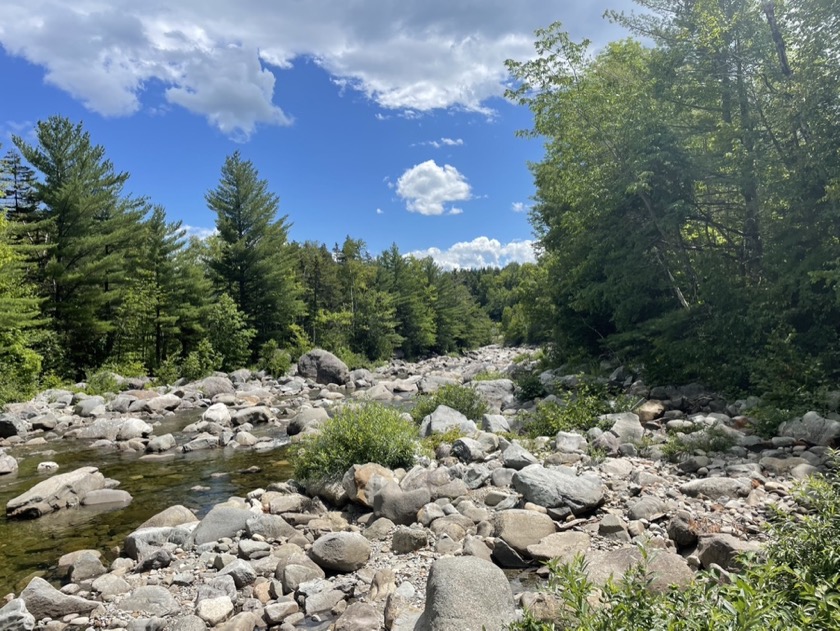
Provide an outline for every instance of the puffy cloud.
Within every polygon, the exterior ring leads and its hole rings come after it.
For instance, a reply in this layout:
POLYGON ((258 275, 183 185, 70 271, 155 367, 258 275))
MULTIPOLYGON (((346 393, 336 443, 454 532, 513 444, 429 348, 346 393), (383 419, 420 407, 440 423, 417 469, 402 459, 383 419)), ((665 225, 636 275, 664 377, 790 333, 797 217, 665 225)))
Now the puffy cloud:
MULTIPOLYGON (((470 186, 464 177, 455 167, 450 165, 438 166, 434 160, 428 160, 405 171, 398 180, 396 186, 397 194, 406 201, 406 206, 409 211, 427 215, 441 215, 446 211, 445 204, 449 202, 470 200, 472 196, 470 186)), ((451 208, 449 212, 457 215, 461 209, 451 208)))
POLYGON ((513 202, 511 207, 513 212, 517 213, 521 213, 526 211, 527 210, 527 206, 522 202, 513 202))
POLYGON ((280 3, 269 0, 245 0, 235 3, 212 0, 146 0, 4 0, 0 42, 7 52, 44 68, 46 81, 68 92, 92 110, 108 116, 130 115, 142 107, 141 96, 151 83, 162 84, 167 101, 204 116, 225 133, 245 137, 259 124, 287 124, 291 118, 275 103, 275 70, 288 68, 299 58, 311 59, 329 72, 340 89, 356 89, 383 108, 414 116, 435 109, 451 107, 488 114, 487 98, 501 95, 508 79, 503 61, 508 58, 523 59, 533 55, 533 31, 559 18, 572 29, 603 42, 610 27, 601 18, 604 8, 631 8, 632 0, 604 0, 600 3, 569 3, 558 0, 491 0, 455 2, 448 0, 373 0, 361 3, 332 0, 280 3))
POLYGON ((407 253, 417 258, 431 257, 439 265, 446 270, 457 269, 492 267, 501 268, 512 262, 524 263, 536 261, 534 249, 534 241, 530 240, 513 241, 507 244, 503 244, 499 241, 485 236, 480 236, 468 242, 457 242, 445 251, 434 247, 407 253))

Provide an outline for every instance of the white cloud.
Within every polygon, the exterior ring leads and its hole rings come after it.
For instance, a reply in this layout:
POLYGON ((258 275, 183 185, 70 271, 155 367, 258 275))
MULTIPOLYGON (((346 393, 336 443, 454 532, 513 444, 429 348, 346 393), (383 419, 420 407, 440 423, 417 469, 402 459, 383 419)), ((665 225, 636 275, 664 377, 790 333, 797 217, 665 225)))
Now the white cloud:
POLYGON ((376 208, 376 211, 375 211, 377 215, 381 215, 385 213, 384 212, 381 208, 376 208))
POLYGON ((206 239, 218 233, 217 229, 213 228, 191 226, 189 225, 184 225, 181 227, 185 230, 187 238, 195 237, 202 240, 206 239))
MULTIPOLYGON (((486 99, 501 95, 508 79, 503 62, 508 58, 524 59, 533 55, 533 31, 559 18, 578 35, 594 36, 611 29, 600 17, 605 8, 630 8, 632 0, 603 0, 597 3, 570 3, 559 0, 484 0, 480 3, 445 0, 373 0, 361 3, 342 0, 313 0, 291 3, 255 0, 238 3, 201 0, 145 0, 4 0, 0 42, 6 51, 44 68, 45 80, 72 95, 90 109, 107 116, 124 116, 159 103, 142 103, 144 92, 153 82, 163 86, 166 101, 202 115, 228 135, 247 137, 258 124, 286 125, 291 118, 275 103, 275 72, 291 67, 298 58, 311 59, 330 73, 339 90, 356 89, 386 110, 397 110, 400 115, 417 116, 434 109, 449 108, 491 114, 486 99)), ((282 103, 282 71, 279 95, 282 103)))
POLYGON ((529 208, 522 202, 513 202, 512 205, 512 211, 516 213, 520 213, 524 212, 529 208))
MULTIPOLYGON (((437 165, 434 160, 428 160, 405 171, 398 180, 396 188, 399 196, 405 200, 407 210, 425 215, 440 215, 447 211, 445 205, 449 202, 470 200, 472 196, 470 186, 463 175, 453 166, 447 164, 442 167, 437 165)), ((457 215, 460 209, 450 208, 449 212, 457 215)))
POLYGON ((417 143, 422 146, 431 146, 435 148, 440 148, 446 146, 462 146, 464 143, 463 139, 455 139, 444 137, 439 140, 423 141, 425 142, 417 143))
POLYGON ((445 251, 434 247, 428 249, 409 252, 408 255, 418 258, 430 257, 445 270, 458 269, 492 267, 499 268, 513 262, 523 263, 536 261, 534 250, 534 241, 530 240, 513 241, 507 244, 503 244, 498 240, 480 236, 469 242, 457 242, 445 251))
POLYGON ((463 214, 464 210, 458 207, 453 207, 449 210, 448 214, 451 215, 458 215, 463 214))

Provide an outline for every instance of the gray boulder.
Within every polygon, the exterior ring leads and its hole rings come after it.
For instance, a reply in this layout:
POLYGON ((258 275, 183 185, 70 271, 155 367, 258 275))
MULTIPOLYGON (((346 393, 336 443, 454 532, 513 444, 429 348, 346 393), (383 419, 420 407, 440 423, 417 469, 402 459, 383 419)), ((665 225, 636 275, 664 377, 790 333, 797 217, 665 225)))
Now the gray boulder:
POLYGON ((711 499, 717 499, 724 496, 731 498, 748 496, 752 490, 752 481, 748 478, 738 478, 712 477, 692 480, 684 484, 680 487, 681 492, 692 497, 703 495, 711 499))
POLYGON ((538 464, 533 464, 515 473, 512 482, 515 489, 524 496, 526 500, 548 508, 567 506, 576 515, 588 512, 600 506, 604 500, 604 485, 594 478, 575 475, 575 471, 563 467, 548 469, 538 464))
POLYGON ((528 466, 539 462, 537 458, 526 449, 520 445, 514 442, 512 443, 502 451, 502 463, 504 467, 516 470, 520 470, 528 466))
POLYGON ((304 377, 310 378, 321 384, 337 384, 342 385, 350 382, 350 374, 346 364, 333 354, 323 349, 315 349, 299 357, 298 366, 298 373, 304 377))
POLYGON ((514 402, 514 383, 509 379, 504 379, 490 380, 473 382, 470 384, 482 397, 493 411, 498 412, 514 402))
POLYGON ((138 528, 163 527, 173 527, 197 521, 196 517, 192 511, 183 505, 173 505, 154 515, 141 524, 138 528))
POLYGON ((477 430, 477 425, 460 412, 454 409, 444 405, 440 405, 432 413, 428 415, 422 420, 419 431, 421 436, 425 437, 434 434, 443 434, 453 429, 458 429, 463 433, 467 435, 473 435, 477 430))
POLYGON ((323 569, 340 572, 352 572, 359 569, 365 565, 370 557, 371 551, 371 544, 365 537, 358 533, 350 532, 335 532, 322 536, 315 541, 310 551, 311 558, 323 569))
POLYGON ((14 436, 25 436, 29 430, 29 425, 26 421, 7 415, 3 415, 0 419, 0 438, 8 438, 14 436))
POLYGON ((165 411, 173 411, 181 405, 182 399, 173 394, 166 394, 152 398, 147 401, 135 401, 130 407, 130 411, 135 411, 135 404, 139 404, 140 411, 144 410, 154 414, 160 414, 165 411))
POLYGON ((267 423, 271 420, 272 415, 268 407, 264 406, 256 406, 242 409, 235 412, 231 418, 233 425, 238 426, 248 423, 254 425, 267 423))
POLYGON ((241 559, 236 559, 222 568, 218 573, 219 576, 224 575, 230 575, 233 579, 237 589, 242 589, 244 586, 249 585, 256 580, 257 574, 254 568, 248 561, 241 559))
POLYGON ((13 473, 18 470, 18 462, 14 457, 0 449, 0 475, 5 475, 13 473))
POLYGON ((505 629, 515 619, 516 615, 511 587, 503 571, 493 564, 475 556, 442 557, 433 564, 427 580, 425 608, 415 627, 416 631, 485 631, 505 629))
POLYGON ((612 423, 611 427, 609 431, 618 437, 620 444, 628 443, 637 444, 641 441, 644 434, 644 429, 641 423, 638 415, 630 412, 607 414, 599 417, 599 420, 612 423))
POLYGON ((39 483, 24 493, 14 498, 7 503, 6 510, 7 517, 11 518, 32 519, 65 508, 78 505, 89 492, 105 488, 105 479, 102 473, 95 467, 83 467, 70 472, 56 475, 39 483))
POLYGON ((500 414, 485 414, 482 419, 482 429, 489 432, 498 433, 503 433, 512 431, 511 430, 508 418, 500 414))
POLYGON ((235 394, 235 389, 232 382, 225 376, 209 376, 198 382, 198 387, 205 396, 211 399, 219 394, 235 394))
POLYGON ((778 431, 779 436, 788 436, 798 440, 802 440, 814 445, 828 446, 837 444, 840 437, 840 422, 824 418, 814 411, 806 413, 803 417, 784 422, 780 425, 778 431))
POLYGON ((556 532, 556 526, 552 519, 545 514, 529 510, 511 509, 496 513, 494 517, 494 536, 503 540, 520 554, 527 554, 528 546, 537 544, 546 537, 556 532))
POLYGON ((256 515, 249 510, 218 505, 214 507, 199 523, 193 533, 193 541, 198 545, 219 540, 224 537, 234 537, 238 532, 246 529, 248 520, 256 515))
POLYGON ((249 536, 259 535, 268 540, 277 540, 290 538, 300 533, 295 528, 279 515, 265 514, 253 515, 246 521, 246 531, 249 536))
POLYGON ((290 421, 287 428, 288 435, 295 435, 312 428, 320 428, 329 419, 329 415, 326 409, 322 408, 306 408, 299 411, 290 421))
POLYGON ((20 599, 24 601, 27 610, 38 620, 48 617, 53 618, 61 618, 69 614, 81 614, 89 612, 98 607, 100 603, 75 596, 65 594, 57 590, 41 577, 34 577, 20 595, 20 599))
POLYGON ((373 502, 374 514, 380 517, 385 517, 399 525, 410 525, 416 521, 418 510, 431 501, 431 494, 428 488, 420 488, 404 491, 395 483, 388 483, 378 492, 374 495, 373 502))
POLYGON ((157 453, 166 451, 173 449, 177 446, 176 440, 172 434, 170 433, 160 436, 153 436, 149 441, 146 447, 146 451, 152 453, 157 453))
MULTIPOLYGON (((588 579, 598 585, 603 585, 611 575, 616 582, 633 566, 638 565, 642 560, 642 554, 637 546, 626 546, 615 550, 592 550, 586 554, 588 579)), ((683 557, 673 552, 659 549, 651 551, 647 563, 647 567, 651 577, 650 589, 659 592, 665 592, 670 585, 686 586, 693 578, 694 574, 683 557)))
POLYGON ((78 401, 74 407, 74 413, 79 416, 84 417, 90 417, 99 415, 105 412, 105 402, 104 397, 96 395, 98 396, 91 396, 78 401))
POLYGON ((118 609, 123 611, 139 613, 146 616, 164 616, 171 615, 181 612, 180 606, 168 589, 160 586, 151 585, 139 587, 117 604, 118 609))
POLYGON ((757 544, 739 539, 733 535, 725 534, 700 535, 697 550, 697 554, 703 567, 708 569, 712 564, 716 564, 729 571, 735 571, 740 570, 739 555, 751 552, 757 552, 760 548, 757 544))
POLYGON ((27 610, 25 602, 21 598, 16 598, 7 603, 4 607, 0 608, 0 630, 5 631, 32 631, 35 626, 35 617, 27 610))

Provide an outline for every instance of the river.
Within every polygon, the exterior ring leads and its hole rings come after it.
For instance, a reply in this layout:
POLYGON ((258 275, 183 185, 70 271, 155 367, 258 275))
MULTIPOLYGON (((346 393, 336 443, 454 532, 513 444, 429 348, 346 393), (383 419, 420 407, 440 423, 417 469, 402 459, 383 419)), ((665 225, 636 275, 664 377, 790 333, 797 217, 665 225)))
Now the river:
MULTIPOLYGON (((174 504, 183 504, 202 516, 215 504, 233 495, 243 496, 251 490, 290 478, 291 472, 283 447, 266 452, 247 449, 219 449, 175 454, 166 461, 143 461, 140 454, 90 448, 87 441, 57 439, 41 445, 7 449, 20 462, 17 474, 0 477, 0 504, 4 507, 9 501, 48 476, 36 473, 38 462, 55 461, 60 465, 59 473, 65 473, 84 466, 97 466, 105 476, 121 482, 119 488, 128 491, 134 498, 127 508, 112 510, 80 507, 61 511, 33 520, 22 521, 0 518, 0 596, 12 591, 18 593, 35 574, 50 578, 60 555, 80 549, 97 549, 109 560, 114 558, 113 547, 121 546, 125 536, 151 516, 174 504)), ((179 432, 184 426, 197 420, 203 410, 195 410, 165 417, 155 429, 156 436, 172 432, 180 444, 184 441, 179 432)), ((253 434, 281 438, 286 436, 274 425, 262 428, 257 427, 253 434)))

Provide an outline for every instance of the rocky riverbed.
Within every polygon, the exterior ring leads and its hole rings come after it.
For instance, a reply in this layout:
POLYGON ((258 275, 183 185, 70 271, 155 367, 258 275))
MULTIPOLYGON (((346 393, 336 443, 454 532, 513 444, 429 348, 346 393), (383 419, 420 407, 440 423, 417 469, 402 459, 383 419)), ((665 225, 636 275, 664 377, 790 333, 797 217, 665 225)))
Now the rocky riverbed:
MULTIPOLYGON (((256 454, 277 450, 289 435, 315 433, 333 408, 361 398, 400 405, 448 383, 465 383, 481 392, 492 412, 475 420, 441 407, 424 420, 421 430, 427 434, 458 427, 466 435, 405 471, 358 462, 339 483, 304 489, 280 471, 275 479, 197 512, 187 501, 162 504, 120 542, 118 557, 105 544, 54 556, 61 588, 35 577, 0 610, 0 628, 191 630, 209 628, 250 631, 255 628, 302 629, 502 629, 526 607, 548 617, 556 603, 541 590, 540 561, 584 554, 593 582, 619 575, 641 558, 637 543, 650 550, 655 589, 688 582, 700 567, 736 571, 736 552, 760 547, 768 505, 787 511, 801 511, 789 495, 795 481, 820 470, 840 434, 840 422, 813 413, 785 424, 777 437, 767 441, 751 433, 749 410, 754 401, 727 402, 698 386, 649 388, 619 369, 610 378, 639 400, 633 411, 600 419, 605 428, 520 441, 511 436, 532 402, 518 402, 509 378, 472 381, 480 373, 510 374, 522 349, 488 347, 459 358, 441 357, 414 364, 396 361, 376 371, 349 371, 326 354, 315 354, 300 366, 301 374, 277 380, 243 371, 158 390, 129 389, 110 399, 50 390, 29 403, 12 405, 0 420, 5 467, 13 472, 29 449, 72 443, 77 449, 133 454, 152 471, 162 470, 180 454, 202 452, 256 454), (674 464, 662 457, 667 433, 679 432, 695 447, 674 464), (180 432, 164 432, 167 417, 189 411, 197 417, 180 432), (719 436, 727 437, 726 452, 703 451, 719 436)), ((88 494, 115 485, 95 470, 51 472, 87 481, 78 486, 52 483, 56 500, 34 492, 34 504, 13 499, 7 503, 7 518, 76 512, 88 494)), ((573 386, 575 376, 544 373, 542 380, 573 386)), ((25 528, 33 522, 7 522, 7 526, 25 528)))

